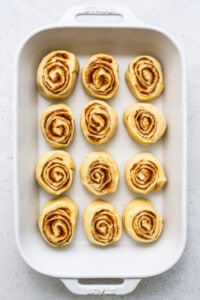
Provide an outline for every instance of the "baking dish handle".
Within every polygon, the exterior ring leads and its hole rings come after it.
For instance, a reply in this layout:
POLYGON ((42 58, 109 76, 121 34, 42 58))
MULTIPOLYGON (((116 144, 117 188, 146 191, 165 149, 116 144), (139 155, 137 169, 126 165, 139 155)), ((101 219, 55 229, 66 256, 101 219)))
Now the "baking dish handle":
POLYGON ((78 6, 73 6, 65 12, 57 23, 58 26, 67 25, 76 25, 74 26, 86 25, 96 27, 101 26, 116 26, 118 27, 134 25, 139 25, 141 24, 135 16, 131 10, 121 6, 116 6, 113 8, 106 6, 94 6, 88 7, 82 5, 78 6))
POLYGON ((82 283, 77 279, 60 279, 64 284, 72 293, 80 295, 124 295, 129 293, 135 290, 141 279, 123 279, 121 283, 114 284, 116 283, 108 284, 106 283, 106 279, 101 279, 100 281, 104 280, 102 281, 105 283, 93 283, 93 280, 91 280, 90 284, 88 280, 87 279, 87 283, 82 283))

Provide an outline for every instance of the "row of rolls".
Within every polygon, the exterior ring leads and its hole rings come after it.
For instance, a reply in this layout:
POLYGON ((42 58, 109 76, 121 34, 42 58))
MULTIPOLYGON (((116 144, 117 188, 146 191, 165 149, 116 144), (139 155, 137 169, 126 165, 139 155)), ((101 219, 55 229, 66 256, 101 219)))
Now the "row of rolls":
MULTIPOLYGON (((94 199, 85 209, 82 218, 82 223, 85 234, 89 241, 93 244, 101 246, 107 246, 119 241, 122 235, 122 229, 123 227, 127 235, 136 241, 144 243, 149 243, 158 239, 162 231, 163 225, 163 220, 161 216, 159 216, 154 206, 150 200, 143 198, 137 198, 130 201, 125 207, 121 218, 118 211, 112 203, 101 199, 94 199)), ((38 222, 40 232, 45 241, 52 246, 56 247, 69 245, 72 241, 76 232, 78 211, 78 206, 76 202, 70 198, 65 196, 61 196, 46 202, 39 217, 38 222)))
MULTIPOLYGON (((59 100, 67 99, 71 94, 75 87, 80 66, 77 56, 73 53, 63 50, 57 50, 49 53, 42 59, 37 70, 37 83, 38 89, 42 96, 48 99, 59 100)), ((84 65, 81 72, 81 80, 84 90, 92 97, 103 100, 109 100, 115 96, 119 87, 119 67, 115 58, 107 54, 99 53, 92 56, 84 65)), ((161 66, 158 60, 151 56, 145 55, 140 55, 133 59, 129 64, 125 73, 125 77, 128 87, 135 98, 140 101, 148 101, 158 97, 162 92, 164 88, 163 81, 163 75, 161 66)))
MULTIPOLYGON (((109 152, 103 151, 93 151, 86 156, 82 162, 80 168, 80 178, 83 185, 88 191, 95 195, 100 196, 113 193, 117 190, 120 177, 120 174, 118 165, 109 152)), ((44 153, 39 159, 36 166, 36 179, 39 185, 47 192, 54 195, 60 195, 68 190, 73 182, 75 166, 74 158, 68 152, 61 150, 54 150, 44 153)), ((153 191, 158 191, 162 189, 167 180, 164 170, 158 158, 149 152, 143 152, 135 155, 128 159, 125 166, 125 180, 128 187, 132 192, 139 193, 145 195, 153 191)))
MULTIPOLYGON (((47 243, 53 246, 62 246, 70 244, 76 231, 78 212, 78 204, 71 198, 63 195, 71 186, 74 178, 75 164, 73 157, 67 151, 59 149, 69 146, 73 140, 75 131, 75 119, 71 108, 63 103, 51 105, 44 110, 41 116, 40 123, 43 136, 50 146, 57 149, 45 153, 38 160, 35 172, 36 181, 47 192, 57 197, 46 202, 38 218, 39 229, 42 236, 47 243)), ((121 217, 113 204, 100 198, 94 200, 86 207, 82 217, 83 229, 90 242, 102 246, 106 246, 116 242, 121 238, 123 228, 128 235, 136 241, 148 243, 157 240, 162 232, 163 220, 158 214, 152 202, 148 199, 139 197, 132 200, 126 204, 121 217)), ((125 73, 126 82, 130 91, 136 99, 143 102, 131 104, 124 109, 123 120, 125 126, 130 137, 138 143, 145 146, 155 143, 164 135, 167 125, 166 119, 156 106, 145 102, 158 97, 164 89, 161 65, 155 58, 145 55, 137 57, 130 62, 125 73)), ((119 68, 117 62, 112 56, 105 54, 96 54, 87 61, 81 72, 81 82, 87 94, 95 99, 88 102, 82 110, 80 120, 81 129, 84 136, 90 144, 98 145, 108 143, 116 132, 118 125, 118 117, 116 111, 103 100, 112 99, 117 93, 119 86, 119 68)), ((50 53, 42 59, 37 70, 36 79, 38 90, 43 97, 54 100, 63 100, 68 98, 74 90, 80 68, 78 59, 74 54, 63 50, 58 50, 50 53)), ((84 158, 79 169, 80 179, 84 187, 93 195, 100 196, 113 193, 117 190, 120 177, 119 167, 111 154, 105 151, 93 151, 84 158)), ((162 189, 167 180, 164 170, 158 158, 147 152, 137 154, 126 160, 124 171, 125 182, 130 191, 144 195, 162 189)))
MULTIPOLYGON (((123 114, 123 121, 129 135, 133 139, 138 143, 146 146, 157 142, 165 133, 167 125, 166 119, 154 104, 141 103, 135 103, 125 107, 123 114)), ((81 113, 80 122, 82 132, 87 141, 92 144, 97 145, 103 144, 111 140, 116 132, 118 125, 118 119, 117 112, 109 105, 99 100, 90 100, 83 108, 81 113)), ((43 136, 52 148, 61 148, 69 146, 73 139, 75 131, 75 120, 74 115, 69 106, 63 103, 51 105, 42 112, 40 123, 43 136)))

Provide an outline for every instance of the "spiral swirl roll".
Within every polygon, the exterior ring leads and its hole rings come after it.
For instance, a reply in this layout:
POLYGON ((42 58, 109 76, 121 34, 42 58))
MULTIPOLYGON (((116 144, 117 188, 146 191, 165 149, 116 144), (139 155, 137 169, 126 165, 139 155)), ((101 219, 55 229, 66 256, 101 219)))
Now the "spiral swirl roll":
POLYGON ((142 55, 144 56, 139 56, 130 62, 127 70, 125 74, 126 81, 129 88, 132 93, 136 99, 142 101, 146 101, 151 100, 159 96, 162 92, 164 87, 163 82, 163 75, 161 66, 159 62, 155 58, 148 56, 142 55))
POLYGON ((137 103, 129 105, 124 111, 123 119, 125 126, 131 138, 132 138, 137 142, 142 145, 146 146, 157 142, 164 134, 166 130, 167 124, 165 119, 163 115, 154 105, 145 103, 137 103))
POLYGON ((89 143, 97 145, 105 143, 109 141, 113 136, 116 132, 118 125, 118 119, 116 111, 110 106, 106 103, 103 102, 99 100, 91 100, 83 109, 81 115, 81 128, 83 133, 85 137, 89 143))
POLYGON ((53 246, 62 246, 70 244, 74 236, 76 228, 77 217, 78 211, 78 207, 76 203, 72 199, 68 197, 59 197, 48 201, 44 206, 40 215, 38 219, 38 224, 40 232, 45 241, 49 244, 53 246))
POLYGON ((82 70, 82 83, 85 90, 89 95, 95 98, 106 100, 110 99, 114 97, 118 89, 119 84, 118 73, 118 65, 113 57, 106 54, 96 54, 89 59, 85 65, 82 70))
POLYGON ((101 151, 97 152, 92 152, 86 156, 82 163, 80 167, 80 175, 82 183, 85 187, 87 189, 92 193, 96 195, 104 195, 110 193, 110 194, 115 192, 118 186, 119 178, 119 169, 116 163, 113 159, 111 155, 106 152, 101 151))
POLYGON ((142 194, 146 194, 152 191, 158 191, 163 187, 167 180, 163 169, 159 160, 153 155, 149 153, 139 153, 128 160, 126 164, 125 171, 125 176, 126 182, 130 190, 134 192, 142 194))
POLYGON ((83 226, 85 233, 88 238, 90 242, 102 246, 106 246, 118 241, 121 237, 122 227, 121 220, 119 216, 118 212, 114 206, 110 203, 106 201, 97 199, 91 202, 85 210, 83 216, 83 226))
POLYGON ((124 228, 127 234, 132 238, 137 241, 147 243, 152 242, 158 239, 162 231, 163 227, 163 218, 158 215, 154 206, 149 200, 142 198, 138 198, 133 200, 128 203, 124 210, 122 219, 124 228))
POLYGON ((51 52, 44 57, 43 58, 40 63, 37 72, 37 78, 36 78, 38 89, 42 96, 48 99, 59 100, 65 99, 69 97, 73 90, 75 86, 79 69, 79 64, 76 56, 72 53, 62 50, 57 50, 51 52))
POLYGON ((72 141, 74 136, 75 126, 75 121, 74 116, 71 110, 67 105, 61 103, 59 104, 51 105, 45 109, 41 116, 41 120, 40 123, 42 132, 44 137, 49 144, 51 146, 55 148, 60 148, 68 146, 72 141))
POLYGON ((42 155, 39 160, 36 167, 36 179, 39 185, 47 192, 51 194, 58 195, 68 190, 70 187, 73 179, 75 166, 74 161, 70 154, 66 152, 61 150, 55 151, 49 151, 42 155))

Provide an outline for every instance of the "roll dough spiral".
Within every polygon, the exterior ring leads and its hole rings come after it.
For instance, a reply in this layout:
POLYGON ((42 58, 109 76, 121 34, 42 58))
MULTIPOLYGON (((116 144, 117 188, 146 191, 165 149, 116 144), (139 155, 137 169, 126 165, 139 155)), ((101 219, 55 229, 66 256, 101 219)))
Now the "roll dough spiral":
POLYGON ((118 125, 118 119, 116 111, 109 105, 106 103, 102 101, 98 100, 92 100, 82 109, 81 118, 81 122, 80 120, 82 132, 89 143, 97 145, 105 143, 109 141, 113 136, 116 132, 118 125))
POLYGON ((56 247, 57 246, 64 246, 70 244, 74 236, 76 230, 76 226, 78 210, 78 206, 71 198, 63 196, 64 197, 60 197, 50 200, 46 202, 42 210, 38 219, 38 224, 40 232, 45 241, 52 246, 56 247))
POLYGON ((40 123, 42 132, 45 139, 49 144, 51 146, 55 148, 60 148, 68 146, 72 141, 74 136, 75 128, 75 121, 74 116, 70 108, 66 105, 62 103, 59 104, 51 105, 44 110, 41 116, 41 118, 40 123))
POLYGON ((116 242, 120 239, 122 230, 122 225, 120 217, 117 210, 112 204, 108 202, 103 200, 98 199, 91 202, 86 208, 83 215, 83 228, 86 235, 90 242, 102 246, 106 246, 112 244, 116 242))
POLYGON ((62 100, 68 98, 71 94, 75 86, 79 69, 79 63, 76 57, 73 53, 63 50, 57 50, 51 52, 44 57, 42 59, 38 67, 36 80, 39 92, 44 97, 48 99, 57 100, 62 100))
POLYGON ((89 95, 95 98, 106 100, 110 99, 114 97, 118 89, 119 84, 118 73, 118 64, 112 56, 105 54, 100 53, 93 56, 89 59, 85 65, 82 70, 82 83, 85 90, 89 95))
POLYGON ((108 152, 99 151, 97 152, 92 152, 86 156, 82 163, 80 167, 80 175, 82 184, 92 193, 96 195, 104 195, 110 193, 110 194, 115 192, 118 186, 119 178, 119 170, 118 166, 112 157, 108 152))
POLYGON ((157 142, 164 134, 166 130, 167 124, 166 120, 162 113, 157 109, 157 107, 151 104, 143 103, 136 103, 132 104, 125 108, 123 116, 123 120, 126 128, 129 134, 135 141, 144 146, 152 144, 157 142))
POLYGON ((163 229, 163 218, 158 215, 154 206, 148 199, 140 198, 136 198, 127 204, 124 210, 122 219, 124 228, 126 233, 132 238, 137 241, 145 243, 149 243, 157 240, 160 236, 163 229))
POLYGON ((159 62, 154 58, 150 56, 146 55, 142 55, 137 57, 130 62, 127 70, 125 74, 125 78, 128 86, 131 92, 137 100, 144 101, 148 101, 153 99, 159 96, 162 92, 164 88, 163 79, 163 74, 161 66, 159 62))
POLYGON ((36 166, 36 179, 39 185, 47 192, 51 194, 58 195, 68 190, 71 186, 74 174, 75 164, 73 159, 70 154, 64 151, 60 150, 54 151, 49 151, 44 154, 40 157, 36 166))
POLYGON ((165 184, 167 180, 162 166, 159 160, 152 154, 147 152, 145 153, 139 153, 130 158, 127 162, 125 168, 125 176, 126 182, 130 190, 136 193, 147 194, 152 191, 157 191, 161 189, 165 184))

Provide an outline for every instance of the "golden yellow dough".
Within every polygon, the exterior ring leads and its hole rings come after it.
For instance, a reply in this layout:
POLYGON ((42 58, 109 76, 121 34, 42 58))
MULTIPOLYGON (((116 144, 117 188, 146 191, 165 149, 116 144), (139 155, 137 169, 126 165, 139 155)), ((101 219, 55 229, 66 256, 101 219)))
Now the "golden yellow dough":
POLYGON ((115 207, 110 203, 106 201, 97 199, 91 202, 87 207, 84 212, 83 217, 83 228, 86 235, 90 242, 102 246, 106 246, 112 244, 116 242, 120 239, 122 231, 122 224, 121 219, 115 207))
POLYGON ((49 151, 44 154, 40 157, 36 166, 36 179, 39 185, 47 192, 51 194, 58 195, 68 190, 71 186, 74 174, 75 164, 73 159, 70 154, 64 151, 60 150, 54 151, 49 151))
POLYGON ((40 232, 43 238, 46 242, 52 246, 64 246, 70 244, 74 236, 76 230, 76 226, 78 210, 78 206, 70 197, 61 196, 60 197, 50 200, 45 204, 38 219, 38 224, 40 232))
POLYGON ((149 243, 154 241, 158 239, 163 229, 163 218, 158 215, 154 206, 148 199, 140 198, 136 198, 127 204, 124 210, 122 219, 125 232, 132 238, 137 241, 145 243, 149 243))
POLYGON ((68 146, 72 141, 74 136, 75 128, 75 121, 74 116, 70 108, 66 105, 62 103, 59 104, 51 105, 44 110, 41 116, 41 118, 40 123, 42 132, 45 139, 48 143, 51 146, 55 148, 62 148, 68 146))
POLYGON ((96 195, 104 195, 109 193, 113 193, 117 190, 119 179, 119 170, 118 166, 112 157, 108 152, 99 151, 97 152, 92 152, 85 157, 80 167, 80 176, 82 184, 92 193, 96 195))
POLYGON ((128 86, 131 92, 137 100, 144 101, 148 101, 153 99, 159 96, 162 92, 164 88, 163 79, 163 74, 161 66, 159 62, 154 58, 150 56, 145 55, 141 55, 132 60, 129 64, 127 70, 125 74, 125 78, 128 86))
POLYGON ((75 86, 79 69, 79 63, 76 57, 73 53, 63 50, 57 50, 51 52, 44 57, 42 59, 38 67, 37 72, 37 76, 36 80, 39 92, 44 97, 48 99, 58 100, 62 100, 68 98, 71 94, 75 86))
POLYGON ((82 77, 82 83, 85 90, 89 95, 95 98, 106 100, 113 98, 117 92, 119 86, 118 71, 118 65, 116 61, 112 56, 105 54, 100 53, 93 56, 89 59, 85 65, 82 70, 81 79, 82 77))
POLYGON ((132 104, 125 108, 123 116, 123 120, 126 128, 131 138, 132 138, 137 142, 142 145, 146 146, 157 142, 164 134, 166 130, 167 124, 165 119, 162 113, 158 110, 156 106, 146 103, 136 103, 132 104))
POLYGON ((80 122, 82 131, 84 135, 88 142, 92 144, 99 145, 108 142, 113 136, 116 132, 118 125, 118 119, 116 111, 109 105, 106 103, 102 101, 98 100, 92 100, 82 109, 81 118, 80 122))
POLYGON ((146 153, 139 153, 130 158, 127 162, 125 168, 125 179, 128 186, 131 191, 142 194, 147 194, 152 191, 157 191, 161 189, 165 184, 167 180, 165 173, 162 166, 160 162, 153 154, 145 152, 146 153))

